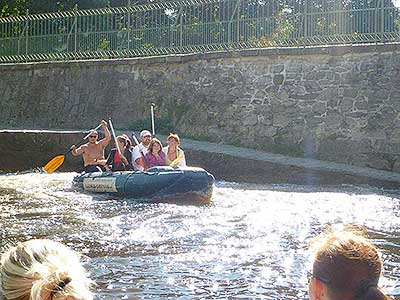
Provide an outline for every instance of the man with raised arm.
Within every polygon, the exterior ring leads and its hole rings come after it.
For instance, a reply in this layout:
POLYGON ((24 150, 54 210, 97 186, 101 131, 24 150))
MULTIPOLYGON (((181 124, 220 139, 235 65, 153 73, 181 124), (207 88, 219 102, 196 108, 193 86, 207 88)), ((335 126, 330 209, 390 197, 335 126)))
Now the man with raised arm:
POLYGON ((70 147, 72 155, 77 156, 82 155, 84 162, 84 172, 100 172, 105 171, 105 167, 106 161, 104 155, 104 150, 111 140, 111 135, 108 128, 106 120, 102 120, 101 123, 103 130, 105 134, 105 137, 99 141, 97 141, 98 137, 98 132, 95 130, 92 131, 88 138, 89 139, 88 143, 84 144, 77 148, 75 144, 70 147))

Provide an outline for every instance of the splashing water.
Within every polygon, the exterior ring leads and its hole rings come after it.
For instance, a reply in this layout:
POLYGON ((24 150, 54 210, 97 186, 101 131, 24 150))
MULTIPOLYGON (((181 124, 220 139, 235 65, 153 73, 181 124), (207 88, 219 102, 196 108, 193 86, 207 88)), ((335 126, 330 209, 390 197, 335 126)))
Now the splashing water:
POLYGON ((96 282, 96 299, 256 299, 308 299, 306 274, 311 262, 307 248, 311 239, 329 225, 339 226, 353 224, 365 227, 373 242, 382 249, 384 262, 384 276, 379 285, 396 299, 400 299, 400 197, 371 188, 343 186, 327 189, 285 185, 267 186, 218 182, 213 194, 213 204, 209 206, 187 206, 168 204, 152 204, 138 203, 131 199, 117 199, 113 196, 83 193, 72 186, 73 173, 45 174, 29 173, 20 175, 0 175, 0 190, 1 248, 6 244, 33 238, 50 238, 64 243, 86 255, 86 267, 90 270, 92 279, 96 282))

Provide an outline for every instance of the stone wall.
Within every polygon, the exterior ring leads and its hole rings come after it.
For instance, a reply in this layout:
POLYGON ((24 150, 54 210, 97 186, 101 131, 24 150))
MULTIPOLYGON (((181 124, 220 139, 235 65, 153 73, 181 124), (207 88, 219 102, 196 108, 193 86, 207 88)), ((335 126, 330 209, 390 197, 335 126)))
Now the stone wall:
POLYGON ((150 103, 156 104, 158 130, 173 131, 187 137, 242 146, 295 156, 302 156, 400 172, 400 45, 370 45, 366 46, 344 46, 297 49, 259 49, 233 52, 104 61, 63 62, 11 65, 0 65, 0 127, 7 129, 23 128, 38 129, 83 129, 95 126, 101 118, 112 117, 117 128, 141 130, 141 124, 148 120, 150 103))

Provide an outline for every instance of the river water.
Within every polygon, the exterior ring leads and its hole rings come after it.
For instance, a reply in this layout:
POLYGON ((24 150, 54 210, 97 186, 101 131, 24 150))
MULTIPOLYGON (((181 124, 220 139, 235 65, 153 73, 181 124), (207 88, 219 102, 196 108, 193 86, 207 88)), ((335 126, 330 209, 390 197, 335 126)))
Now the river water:
POLYGON ((71 184, 74 173, 45 174, 35 173, 0 175, 0 247, 4 248, 5 244, 35 238, 47 238, 60 241, 83 253, 86 266, 96 284, 94 288, 96 299, 257 299, 308 299, 306 273, 311 263, 307 245, 313 237, 328 226, 358 225, 363 226, 374 243, 383 250, 384 270, 380 286, 395 299, 400 299, 400 196, 393 192, 384 192, 375 188, 345 186, 326 188, 284 185, 267 186, 222 182, 217 182, 213 195, 213 204, 209 206, 188 206, 169 204, 146 204, 127 199, 114 199, 110 196, 90 194, 74 189, 71 184))

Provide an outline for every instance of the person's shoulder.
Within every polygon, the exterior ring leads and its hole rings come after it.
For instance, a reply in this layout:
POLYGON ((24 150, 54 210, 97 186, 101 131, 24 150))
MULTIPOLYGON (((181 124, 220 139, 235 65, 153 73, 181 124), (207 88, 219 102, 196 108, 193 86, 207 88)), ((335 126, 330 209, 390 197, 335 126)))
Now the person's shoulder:
POLYGON ((84 150, 88 148, 89 146, 89 144, 87 143, 85 144, 84 144, 78 147, 79 148, 82 150, 84 150))

